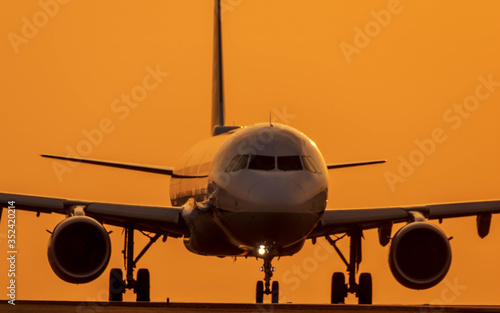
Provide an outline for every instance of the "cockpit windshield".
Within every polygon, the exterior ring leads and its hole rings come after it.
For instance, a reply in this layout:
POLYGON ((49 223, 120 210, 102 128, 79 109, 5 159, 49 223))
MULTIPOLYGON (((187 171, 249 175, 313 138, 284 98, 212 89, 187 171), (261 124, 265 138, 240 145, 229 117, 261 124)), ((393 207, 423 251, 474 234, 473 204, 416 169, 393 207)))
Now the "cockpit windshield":
POLYGON ((279 156, 281 157, 277 157, 277 159, 278 169, 281 170, 286 171, 301 170, 303 169, 300 158, 299 156, 279 156))
POLYGON ((313 157, 307 156, 302 156, 301 158, 305 169, 311 172, 316 173, 321 173, 318 166, 312 158, 313 157))
POLYGON ((227 172, 233 171, 237 171, 243 169, 245 169, 247 167, 249 155, 236 155, 229 163, 225 170, 227 172))
POLYGON ((249 155, 242 155, 241 157, 236 164, 232 170, 235 171, 241 170, 246 168, 248 163, 249 155))
POLYGON ((319 173, 321 172, 311 156, 277 156, 279 157, 260 155, 236 155, 228 164, 225 170, 227 172, 233 172, 245 169, 268 171, 276 170, 283 171, 293 171, 306 170, 313 173, 319 173))
POLYGON ((275 168, 275 157, 271 156, 255 155, 251 155, 250 159, 249 168, 249 169, 258 170, 263 170, 267 171, 274 170, 275 168))

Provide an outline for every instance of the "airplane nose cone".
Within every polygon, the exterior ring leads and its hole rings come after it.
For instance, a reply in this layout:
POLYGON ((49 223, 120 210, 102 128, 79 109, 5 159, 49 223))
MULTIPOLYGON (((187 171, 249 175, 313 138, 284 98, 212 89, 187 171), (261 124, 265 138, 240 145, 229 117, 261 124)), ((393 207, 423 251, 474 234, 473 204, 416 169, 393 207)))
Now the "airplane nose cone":
POLYGON ((252 202, 256 204, 279 205, 295 205, 303 203, 305 200, 305 192, 301 186, 293 181, 281 178, 269 178, 271 179, 264 180, 257 183, 251 187, 248 193, 248 199, 252 202))

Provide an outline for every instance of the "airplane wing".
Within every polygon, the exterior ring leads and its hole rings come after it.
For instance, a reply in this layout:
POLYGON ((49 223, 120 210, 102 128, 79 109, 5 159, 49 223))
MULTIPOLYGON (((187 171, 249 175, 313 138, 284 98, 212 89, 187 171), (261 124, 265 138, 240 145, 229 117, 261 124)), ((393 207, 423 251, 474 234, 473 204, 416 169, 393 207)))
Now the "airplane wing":
POLYGON ((76 207, 82 208, 86 215, 94 218, 102 223, 121 227, 132 226, 136 229, 151 232, 163 234, 174 237, 180 237, 184 235, 188 235, 189 231, 181 215, 182 207, 160 207, 93 202, 44 197, 4 193, 0 193, 0 218, 2 208, 7 208, 9 201, 14 201, 16 210, 23 210, 41 213, 52 213, 63 214, 69 216, 76 207))
POLYGON ((479 230, 479 219, 491 219, 491 214, 500 213, 500 201, 483 201, 477 202, 452 203, 402 207, 350 209, 326 210, 319 224, 309 236, 311 238, 348 232, 353 229, 369 229, 385 227, 394 223, 405 222, 410 222, 414 220, 414 212, 418 212, 424 217, 429 220, 473 216, 478 216, 478 232, 479 230))

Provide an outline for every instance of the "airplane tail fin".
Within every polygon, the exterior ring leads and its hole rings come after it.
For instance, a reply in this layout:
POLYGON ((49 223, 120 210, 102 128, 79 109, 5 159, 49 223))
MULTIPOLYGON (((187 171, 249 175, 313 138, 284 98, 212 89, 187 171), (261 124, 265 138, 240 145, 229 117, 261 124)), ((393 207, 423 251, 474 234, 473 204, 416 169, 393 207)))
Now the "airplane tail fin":
POLYGON ((213 68, 213 73, 212 106, 212 112, 211 131, 213 136, 221 134, 240 127, 238 126, 225 126, 225 112, 224 89, 223 70, 222 47, 221 20, 220 0, 214 0, 215 13, 214 16, 214 35, 213 68))
POLYGON ((225 126, 225 118, 224 114, 225 108, 224 100, 223 79, 222 47, 221 28, 221 23, 220 0, 214 0, 215 11, 214 18, 214 29, 213 74, 212 106, 212 127, 211 131, 213 131, 216 126, 225 126))

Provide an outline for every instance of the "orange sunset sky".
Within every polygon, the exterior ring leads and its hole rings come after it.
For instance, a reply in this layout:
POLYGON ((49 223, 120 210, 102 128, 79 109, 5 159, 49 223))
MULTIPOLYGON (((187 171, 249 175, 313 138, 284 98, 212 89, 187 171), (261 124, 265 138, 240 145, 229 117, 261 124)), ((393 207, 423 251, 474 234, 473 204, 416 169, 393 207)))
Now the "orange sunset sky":
MULTIPOLYGON (((274 121, 289 124, 313 138, 328 163, 386 158, 388 164, 330 171, 329 208, 361 208, 494 199, 500 199, 500 3, 496 1, 431 1, 239 0, 223 1, 223 37, 227 124, 244 125, 267 121, 271 112, 274 121)), ((212 68, 213 2, 208 0, 186 1, 161 0, 141 1, 80 1, 33 0, 3 2, 0 9, 1 129, 0 192, 28 194, 86 200, 153 205, 169 205, 169 177, 81 164, 57 175, 52 161, 38 157, 42 153, 67 155, 68 149, 83 150, 86 157, 128 162, 173 166, 187 148, 209 135, 212 68), (110 130, 89 149, 85 133, 97 129, 102 120, 111 121, 110 130), (138 93, 149 70, 158 68, 162 76, 144 95, 138 93), (139 101, 130 108, 120 99, 134 92, 139 101)), ((414 291, 397 284, 387 263, 389 247, 380 247, 376 231, 365 231, 362 271, 374 274, 374 303, 500 304, 500 217, 494 216, 490 235, 482 240, 476 234, 475 217, 444 221, 441 227, 452 239, 453 263, 445 280, 430 290, 414 291)), ((151 296, 153 301, 198 302, 254 302, 255 282, 263 277, 256 259, 221 259, 194 255, 187 251, 180 240, 169 238, 166 243, 157 242, 138 264, 151 270, 151 296)), ((94 282, 78 286, 61 281, 51 270, 46 256, 49 231, 64 217, 17 212, 17 299, 86 300, 107 300, 109 269, 123 266, 121 229, 110 227, 113 250, 108 270, 94 282)), ((280 281, 282 301, 298 303, 329 303, 331 274, 346 267, 321 238, 315 247, 309 241, 300 253, 274 261, 275 277, 280 281), (299 266, 304 275, 294 274, 299 266)), ((0 255, 7 255, 5 211, 0 226, 0 255)), ((8 265, 5 257, 0 257, 0 289, 5 291, 8 265)), ((341 240, 339 245, 347 254, 348 240, 341 240)), ((146 242, 137 235, 136 250, 146 242)), ((129 290, 124 299, 135 300, 135 295, 129 290)), ((349 296, 348 303, 356 303, 356 297, 349 296)), ((2 291, 0 299, 8 298, 2 291)))

